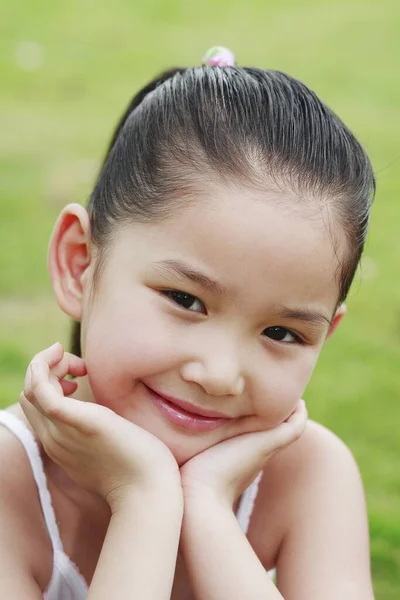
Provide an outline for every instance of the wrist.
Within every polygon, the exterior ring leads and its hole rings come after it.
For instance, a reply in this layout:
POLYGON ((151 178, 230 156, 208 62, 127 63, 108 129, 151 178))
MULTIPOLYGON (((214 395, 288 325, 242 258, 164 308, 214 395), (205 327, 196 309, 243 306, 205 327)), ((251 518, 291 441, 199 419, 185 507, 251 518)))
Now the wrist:
POLYGON ((167 512, 171 511, 183 513, 184 500, 181 486, 174 481, 166 482, 147 482, 146 485, 126 485, 118 487, 111 491, 107 496, 106 500, 110 508, 112 514, 126 510, 135 511, 151 508, 155 510, 162 507, 163 511, 167 512))
POLYGON ((185 497, 180 543, 183 558, 186 558, 187 552, 191 553, 194 540, 203 535, 205 531, 212 531, 214 536, 218 536, 226 523, 234 522, 236 519, 233 509, 228 503, 223 501, 214 494, 204 494, 206 495, 193 497, 189 502, 185 497))
POLYGON ((212 490, 201 490, 203 491, 184 496, 184 516, 183 521, 184 527, 190 529, 199 522, 204 522, 204 520, 214 520, 229 514, 234 516, 234 509, 231 502, 226 498, 217 494, 212 490))
POLYGON ((203 484, 185 484, 184 481, 182 486, 185 506, 185 511, 187 507, 195 509, 197 507, 206 506, 212 509, 232 511, 235 500, 228 492, 221 489, 216 489, 210 486, 203 484))

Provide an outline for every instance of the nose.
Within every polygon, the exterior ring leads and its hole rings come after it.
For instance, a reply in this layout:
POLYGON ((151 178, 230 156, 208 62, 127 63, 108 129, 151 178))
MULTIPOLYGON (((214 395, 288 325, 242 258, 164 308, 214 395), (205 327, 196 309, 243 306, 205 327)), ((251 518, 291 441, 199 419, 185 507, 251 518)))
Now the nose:
POLYGON ((245 377, 241 371, 240 362, 233 352, 222 348, 215 347, 203 353, 203 355, 184 363, 181 368, 181 376, 183 380, 200 385, 206 393, 212 396, 239 396, 243 393, 245 386, 245 377))

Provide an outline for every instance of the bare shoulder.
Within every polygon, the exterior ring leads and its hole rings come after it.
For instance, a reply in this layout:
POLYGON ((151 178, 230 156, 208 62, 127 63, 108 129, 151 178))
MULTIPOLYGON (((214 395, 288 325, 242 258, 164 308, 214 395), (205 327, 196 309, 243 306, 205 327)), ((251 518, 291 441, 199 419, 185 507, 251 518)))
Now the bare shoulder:
POLYGON ((279 470, 280 475, 285 478, 288 469, 294 470, 300 469, 299 474, 314 476, 322 466, 327 475, 331 474, 331 469, 335 472, 339 469, 345 468, 350 470, 354 474, 358 471, 356 463, 350 450, 346 444, 335 434, 331 431, 317 422, 309 420, 302 436, 294 443, 275 456, 267 465, 266 469, 277 475, 279 470), (282 465, 287 468, 282 472, 281 469, 282 465))
POLYGON ((25 571, 27 578, 32 577, 41 589, 45 588, 51 576, 52 551, 42 514, 36 486, 27 455, 22 445, 12 432, 0 424, 0 507, 0 565, 2 582, 11 573, 25 571))
POLYGON ((331 483, 337 484, 338 479, 353 479, 360 483, 359 471, 355 460, 350 450, 342 440, 332 432, 323 426, 313 421, 309 421, 301 438, 274 456, 267 464, 264 471, 262 488, 270 493, 285 494, 290 488, 290 496, 297 493, 312 494, 310 486, 325 486, 331 483))
MULTIPOLYGON (((268 568, 275 566, 290 579, 290 571, 302 572, 312 578, 317 571, 330 577, 329 569, 336 569, 347 583, 358 577, 358 584, 366 590, 370 590, 368 525, 363 486, 356 462, 349 448, 333 432, 310 420, 301 438, 277 454, 267 463, 261 482, 250 530, 253 545, 260 558, 268 568)), ((302 586, 302 581, 297 581, 298 589, 302 586)))

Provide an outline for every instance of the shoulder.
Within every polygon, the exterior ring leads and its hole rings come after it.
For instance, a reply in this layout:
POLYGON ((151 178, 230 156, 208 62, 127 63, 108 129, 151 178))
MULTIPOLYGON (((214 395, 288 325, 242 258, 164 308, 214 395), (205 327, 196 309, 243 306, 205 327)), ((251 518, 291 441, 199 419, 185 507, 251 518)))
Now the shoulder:
POLYGON ((278 463, 285 464, 288 468, 290 464, 300 469, 300 474, 307 474, 314 475, 322 466, 324 471, 327 468, 335 471, 339 468, 345 467, 354 473, 357 469, 355 460, 348 446, 335 434, 327 428, 316 422, 309 420, 305 429, 304 433, 299 439, 276 456, 276 460, 271 462, 271 471, 275 470, 278 463))
POLYGON ((353 541, 358 542, 360 548, 368 550, 368 536, 364 492, 357 464, 349 448, 333 433, 321 425, 310 420, 301 438, 274 456, 267 464, 264 470, 257 499, 252 530, 260 554, 275 565, 283 545, 294 539, 303 541, 312 539, 315 549, 324 542, 327 549, 333 539, 331 552, 348 542, 349 535, 355 534, 353 541))
POLYGON ((0 553, 0 567, 13 569, 13 564, 23 565, 26 569, 38 582, 44 590, 51 576, 52 552, 41 510, 36 484, 34 480, 28 458, 22 445, 12 432, 0 424, 0 453, 1 457, 0 466, 0 530, 1 534, 0 553))
POLYGON ((315 485, 319 487, 323 485, 336 484, 338 480, 351 479, 360 480, 357 464, 350 450, 344 442, 332 432, 323 426, 313 421, 309 421, 301 438, 277 454, 268 462, 264 471, 264 487, 268 488, 268 494, 275 488, 279 494, 290 488, 291 494, 298 493, 305 493, 310 494, 310 485, 315 485), (302 489, 305 484, 308 489, 302 489))

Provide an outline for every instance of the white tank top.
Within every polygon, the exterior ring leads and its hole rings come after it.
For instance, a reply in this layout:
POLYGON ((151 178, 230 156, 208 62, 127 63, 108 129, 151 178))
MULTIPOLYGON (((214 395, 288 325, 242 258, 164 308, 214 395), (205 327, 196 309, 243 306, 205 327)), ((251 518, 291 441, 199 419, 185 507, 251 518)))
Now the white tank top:
MULTIPOLYGON (((53 568, 50 582, 43 596, 44 600, 86 600, 88 592, 88 587, 77 567, 64 552, 48 487, 38 446, 32 433, 25 423, 10 412, 0 410, 0 424, 5 426, 19 439, 27 454, 38 490, 40 502, 45 522, 51 542, 53 551, 53 568)), ((246 489, 241 498, 237 513, 237 518, 240 525, 246 535, 248 528, 261 477, 261 472, 250 486, 246 489)))

